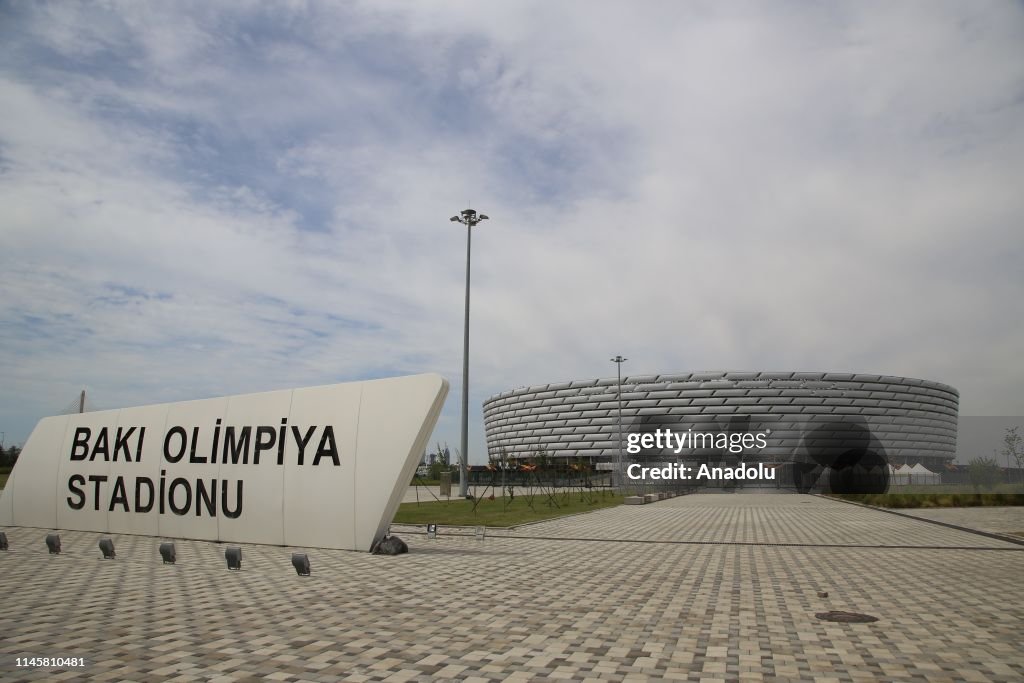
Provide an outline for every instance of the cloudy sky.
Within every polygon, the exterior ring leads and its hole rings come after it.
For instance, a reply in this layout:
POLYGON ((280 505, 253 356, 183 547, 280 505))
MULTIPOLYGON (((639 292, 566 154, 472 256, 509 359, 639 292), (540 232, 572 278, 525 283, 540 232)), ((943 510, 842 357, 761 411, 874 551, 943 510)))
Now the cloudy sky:
POLYGON ((474 233, 470 460, 484 461, 481 403, 486 397, 522 385, 614 375, 613 354, 628 356, 627 374, 720 369, 857 371, 923 377, 958 387, 963 415, 1024 415, 1024 10, 1019 2, 395 2, 362 3, 7 2, 0 4, 0 424, 8 444, 23 442, 38 418, 64 410, 85 386, 93 406, 108 408, 430 371, 449 377, 452 391, 433 440, 458 445, 466 229, 447 219, 469 204, 492 217, 474 233))

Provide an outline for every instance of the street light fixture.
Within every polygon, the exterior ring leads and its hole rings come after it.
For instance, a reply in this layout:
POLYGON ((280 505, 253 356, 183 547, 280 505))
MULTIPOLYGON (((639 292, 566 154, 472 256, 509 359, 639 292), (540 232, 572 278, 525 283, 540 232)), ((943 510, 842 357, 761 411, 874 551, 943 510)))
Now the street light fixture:
POLYGON ((459 494, 462 499, 466 498, 468 491, 468 387, 469 361, 469 332, 471 229, 481 221, 490 219, 487 215, 479 214, 473 209, 462 210, 460 215, 451 216, 450 221, 462 223, 467 226, 467 244, 465 306, 464 341, 463 366, 461 433, 461 447, 459 469, 460 477, 459 494))
POLYGON ((618 461, 616 471, 619 488, 624 488, 625 481, 623 468, 624 468, 623 434, 622 411, 622 381, 621 364, 629 359, 617 354, 611 361, 617 363, 618 375, 617 393, 618 395, 618 432, 619 442, 618 461))

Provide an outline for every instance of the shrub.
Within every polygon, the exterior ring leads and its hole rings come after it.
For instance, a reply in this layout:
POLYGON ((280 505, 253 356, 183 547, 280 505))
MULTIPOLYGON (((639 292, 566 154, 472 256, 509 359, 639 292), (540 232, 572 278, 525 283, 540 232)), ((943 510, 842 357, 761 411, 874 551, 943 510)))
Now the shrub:
POLYGON ((988 458, 976 458, 969 463, 968 470, 968 475, 971 485, 977 489, 983 487, 991 490, 998 483, 1001 478, 1001 469, 994 459, 988 458))

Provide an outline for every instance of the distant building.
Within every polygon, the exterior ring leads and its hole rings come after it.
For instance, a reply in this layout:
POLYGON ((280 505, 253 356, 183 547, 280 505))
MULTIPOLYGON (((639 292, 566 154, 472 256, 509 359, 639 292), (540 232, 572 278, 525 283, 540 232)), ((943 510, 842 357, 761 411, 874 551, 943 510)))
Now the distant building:
MULTIPOLYGON (((783 463, 800 461, 807 448, 826 448, 839 456, 848 449, 866 447, 883 451, 888 463, 920 464, 936 472, 955 459, 959 394, 953 387, 934 381, 902 377, 828 372, 700 372, 623 377, 621 391, 622 431, 625 437, 632 433, 654 433, 658 430, 722 432, 770 432, 766 447, 744 455, 744 460, 783 463)), ((619 451, 619 397, 617 377, 571 381, 514 389, 489 398, 482 404, 489 456, 498 458, 503 450, 512 458, 532 458, 539 450, 554 458, 583 458, 597 465, 614 461, 619 451)), ((679 454, 667 449, 646 448, 627 459, 665 462, 681 459, 711 461, 723 458, 721 449, 689 449, 679 454)))

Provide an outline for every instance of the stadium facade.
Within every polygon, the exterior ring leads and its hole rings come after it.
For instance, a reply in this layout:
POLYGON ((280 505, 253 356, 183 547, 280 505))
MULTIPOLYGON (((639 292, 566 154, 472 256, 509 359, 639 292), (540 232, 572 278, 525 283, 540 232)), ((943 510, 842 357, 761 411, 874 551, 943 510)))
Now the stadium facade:
MULTIPOLYGON (((959 394, 955 388, 935 381, 903 377, 829 372, 743 372, 717 371, 622 377, 621 412, 623 441, 633 434, 663 431, 752 432, 769 434, 766 447, 742 454, 743 461, 771 463, 822 462, 823 451, 830 466, 852 449, 877 453, 888 464, 920 464, 936 472, 955 459, 959 394)), ((618 380, 614 377, 562 382, 509 390, 485 400, 483 408, 489 458, 529 459, 542 452, 548 457, 584 459, 604 470, 618 458, 620 446, 618 380)), ((724 462, 733 454, 716 448, 680 450, 668 448, 635 450, 625 457, 630 461, 659 462, 724 462)))

